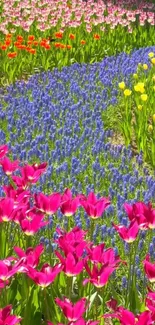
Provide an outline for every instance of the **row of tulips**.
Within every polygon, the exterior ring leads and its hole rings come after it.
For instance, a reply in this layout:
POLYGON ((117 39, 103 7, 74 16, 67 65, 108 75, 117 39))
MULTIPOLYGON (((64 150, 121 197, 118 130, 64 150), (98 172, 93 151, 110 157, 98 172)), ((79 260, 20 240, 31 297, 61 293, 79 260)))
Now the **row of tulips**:
POLYGON ((124 137, 125 146, 132 145, 139 153, 142 149, 144 155, 144 159, 150 163, 154 168, 155 164, 155 118, 154 102, 155 86, 155 55, 153 51, 148 54, 149 60, 149 64, 144 63, 144 64, 139 63, 137 67, 137 71, 131 76, 131 80, 130 87, 123 81, 118 83, 119 93, 119 99, 116 114, 116 123, 118 128, 121 132, 124 137))
POLYGON ((64 66, 67 66, 77 62, 83 63, 91 63, 100 61, 106 56, 110 56, 123 51, 130 53, 133 48, 138 48, 146 45, 144 44, 153 45, 154 43, 154 28, 152 25, 147 32, 146 26, 140 26, 139 23, 132 22, 133 26, 128 30, 127 25, 121 26, 119 23, 113 30, 111 21, 106 24, 102 26, 101 24, 93 25, 91 31, 87 31, 85 23, 81 22, 80 26, 75 28, 68 27, 62 30, 59 24, 57 26, 43 33, 39 33, 35 27, 31 30, 29 35, 21 30, 17 28, 16 33, 12 33, 12 40, 9 33, 0 35, 0 56, 2 64, 1 65, 1 83, 4 84, 13 82, 18 79, 23 77, 23 75, 31 75, 36 69, 39 71, 56 68, 60 69, 64 66))
POLYGON ((8 177, 10 184, 3 186, 4 195, 0 200, 0 258, 0 283, 1 297, 0 324, 5 325, 12 325, 20 323, 24 325, 30 324, 61 324, 84 325, 95 325, 99 323, 104 324, 106 318, 115 318, 123 325, 144 325, 154 324, 155 318, 155 296, 153 285, 155 278, 155 266, 150 255, 143 252, 143 261, 141 266, 144 270, 144 277, 137 292, 136 259, 139 240, 144 232, 149 235, 146 246, 151 242, 155 225, 155 210, 150 203, 146 205, 142 202, 138 202, 132 205, 126 203, 124 207, 129 221, 127 226, 113 224, 114 228, 119 235, 122 241, 129 245, 129 256, 125 258, 122 250, 123 260, 115 248, 106 248, 105 243, 101 242, 96 245, 93 243, 94 219, 100 220, 105 210, 110 204, 109 198, 97 198, 94 193, 90 193, 87 198, 83 193, 74 197, 69 189, 65 190, 64 194, 54 193, 47 196, 42 193, 32 193, 32 186, 46 170, 46 163, 21 166, 20 161, 12 161, 7 157, 8 151, 8 145, 1 145, 0 150, 0 164, 4 172, 8 177), (90 232, 76 227, 71 228, 76 210, 82 206, 91 220, 90 232), (48 250, 45 249, 44 245, 39 243, 39 238, 42 233, 48 234, 49 242, 48 250), (127 286, 120 292, 119 279, 124 273, 128 273, 127 286), (64 225, 59 226, 57 222, 56 212, 59 208, 63 212, 64 225), (145 276, 150 283, 149 288, 146 290, 145 276), (50 227, 51 216, 56 227, 50 227), (12 316, 11 311, 16 314, 21 316, 12 316), (113 312, 107 313, 109 307, 113 312), (62 311, 62 315, 59 312, 58 306, 62 311))

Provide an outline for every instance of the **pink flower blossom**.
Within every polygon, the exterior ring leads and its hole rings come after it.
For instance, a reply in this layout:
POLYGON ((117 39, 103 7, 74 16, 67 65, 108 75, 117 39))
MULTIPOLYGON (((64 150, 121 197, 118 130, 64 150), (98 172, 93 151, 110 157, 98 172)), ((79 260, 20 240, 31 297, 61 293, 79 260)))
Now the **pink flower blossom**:
POLYGON ((131 243, 136 240, 139 230, 139 229, 138 225, 136 221, 132 221, 129 226, 130 227, 126 227, 122 225, 117 225, 113 224, 113 225, 115 229, 118 233, 121 238, 128 243, 131 243))
POLYGON ((81 196, 80 200, 81 204, 85 210, 86 212, 91 218, 96 219, 100 217, 101 217, 105 210, 110 204, 110 202, 108 198, 103 197, 98 200, 93 192, 92 192, 87 196, 89 197, 81 196))
POLYGON ((66 298, 63 299, 65 300, 62 300, 58 298, 55 299, 55 300, 57 304, 62 310, 65 316, 70 322, 74 322, 81 318, 81 317, 84 313, 86 310, 86 302, 87 302, 86 298, 83 298, 79 300, 79 301, 74 304, 68 299, 66 298))

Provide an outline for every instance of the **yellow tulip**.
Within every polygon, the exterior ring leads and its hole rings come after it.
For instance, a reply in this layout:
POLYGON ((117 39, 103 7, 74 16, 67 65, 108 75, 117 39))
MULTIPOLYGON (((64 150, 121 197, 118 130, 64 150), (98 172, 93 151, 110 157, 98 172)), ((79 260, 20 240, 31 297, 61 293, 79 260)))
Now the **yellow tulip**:
POLYGON ((152 117, 153 121, 154 123, 155 121, 155 115, 154 113, 152 117))
POLYGON ((151 132, 153 131, 153 126, 151 125, 148 126, 148 131, 151 132))
POLYGON ((147 55, 151 58, 154 57, 154 53, 152 52, 151 52, 147 55))
POLYGON ((124 92, 125 97, 126 96, 130 96, 132 92, 130 89, 125 89, 124 92))
POLYGON ((144 93, 145 91, 144 87, 144 83, 140 82, 139 82, 134 86, 134 90, 137 92, 144 93))
POLYGON ((125 84, 126 83, 122 82, 118 84, 119 88, 123 90, 125 89, 125 84))
POLYGON ((133 77, 134 79, 138 79, 138 75, 135 73, 134 72, 133 77))
POLYGON ((152 64, 155 64, 155 57, 151 59, 152 64))
POLYGON ((137 109, 138 107, 138 111, 139 109, 141 111, 143 107, 141 106, 143 105, 138 105, 137 109))
POLYGON ((142 94, 141 97, 142 101, 147 101, 148 97, 147 94, 142 94))
POLYGON ((147 64, 143 64, 143 69, 146 70, 148 69, 148 65, 147 64))
POLYGON ((155 75, 153 75, 152 80, 155 81, 155 75))

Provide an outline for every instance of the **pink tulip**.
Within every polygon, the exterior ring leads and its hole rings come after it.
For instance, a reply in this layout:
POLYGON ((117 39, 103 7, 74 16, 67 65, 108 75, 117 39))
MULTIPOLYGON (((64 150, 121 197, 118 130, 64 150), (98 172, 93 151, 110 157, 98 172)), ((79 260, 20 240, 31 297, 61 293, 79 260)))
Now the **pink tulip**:
POLYGON ((9 259, 4 259, 6 260, 0 260, 0 282, 3 282, 5 286, 6 285, 8 284, 8 280, 15 274, 18 272, 19 272, 23 273, 27 271, 27 269, 22 265, 23 264, 18 262, 14 264, 13 265, 9 259))
MULTIPOLYGON (((69 322, 68 325, 96 325, 101 322, 99 321, 95 321, 89 320, 87 321, 82 318, 78 319, 77 321, 73 322, 69 322)), ((47 321, 47 323, 48 325, 52 325, 54 324, 49 321, 47 321)), ((59 323, 57 324, 59 325, 63 325, 65 324, 59 323)))
POLYGON ((155 292, 153 292, 153 291, 149 289, 149 291, 146 297, 146 301, 145 302, 146 306, 154 315, 155 317, 155 292))
POLYGON ((57 251, 55 253, 56 255, 59 259, 63 267, 63 272, 68 276, 75 276, 79 274, 83 271, 84 265, 84 259, 80 260, 78 258, 76 255, 77 254, 70 253, 69 252, 65 258, 57 251))
POLYGON ((24 177, 16 176, 12 175, 14 176, 11 177, 13 181, 16 185, 18 188, 25 190, 28 186, 29 184, 27 183, 29 183, 24 177))
POLYGON ((68 253, 75 253, 77 257, 81 257, 85 248, 87 247, 87 243, 84 239, 86 232, 82 230, 77 227, 75 227, 69 232, 63 232, 59 229, 57 229, 57 233, 58 232, 60 236, 56 241, 60 249, 64 251, 64 253, 66 257, 68 253))
POLYGON ((61 205, 61 211, 64 215, 68 217, 71 216, 76 213, 77 209, 80 205, 80 201, 78 196, 74 198, 73 199, 71 191, 70 189, 66 189, 63 195, 62 194, 61 205))
POLYGON ((77 303, 73 304, 69 299, 65 298, 62 300, 58 298, 55 299, 55 300, 57 304, 62 310, 65 316, 70 322, 74 322, 80 319, 83 314, 85 313, 86 309, 86 302, 87 302, 86 298, 84 298, 80 299, 77 303))
POLYGON ((155 282, 155 263, 151 263, 150 261, 150 257, 149 254, 148 254, 143 262, 144 268, 146 275, 150 282, 155 282))
POLYGON ((103 266, 108 266, 113 267, 117 266, 121 261, 119 257, 120 256, 115 256, 115 253, 113 248, 104 249, 105 245, 104 243, 94 246, 93 244, 91 248, 88 248, 88 256, 90 261, 94 263, 101 263, 105 265, 103 266))
POLYGON ((23 189, 19 188, 16 190, 10 185, 8 186, 3 186, 3 189, 7 197, 10 198, 14 200, 14 207, 19 204, 27 204, 29 200, 31 193, 30 195, 30 191, 24 191, 23 189))
POLYGON ((7 145, 1 145, 0 148, 0 159, 4 157, 8 152, 8 150, 9 150, 7 145))
POLYGON ((39 245, 34 248, 29 247, 26 251, 25 253, 20 247, 15 246, 14 249, 15 252, 22 261, 23 265, 31 266, 31 267, 35 268, 39 263, 40 257, 44 249, 43 245, 39 245))
POLYGON ((1 198, 0 205, 0 222, 6 221, 4 222, 6 222, 10 221, 13 217, 13 216, 12 212, 13 214, 14 203, 13 199, 7 198, 3 198, 2 200, 1 198))
POLYGON ((103 197, 98 200, 93 192, 92 192, 87 196, 89 197, 81 196, 80 200, 81 204, 85 210, 88 215, 89 216, 94 219, 101 217, 105 210, 110 204, 109 198, 107 198, 103 197))
POLYGON ((84 280, 83 283, 84 285, 89 282, 93 284, 95 287, 100 288, 104 286, 108 281, 110 276, 117 267, 107 267, 103 265, 104 266, 99 267, 98 265, 94 264, 91 270, 90 268, 87 262, 86 261, 85 266, 86 270, 90 277, 90 278, 84 280))
POLYGON ((130 224, 129 227, 126 227, 122 225, 117 225, 113 224, 113 225, 115 229, 118 233, 121 238, 128 243, 131 243, 136 240, 139 230, 139 228, 137 223, 134 219, 130 224))
POLYGON ((16 161, 18 160, 12 162, 12 161, 9 160, 9 158, 5 157, 1 160, 0 161, 0 165, 2 165, 3 170, 5 173, 5 174, 9 176, 13 174, 12 173, 19 167, 19 161, 16 161))
POLYGON ((3 325, 13 325, 20 324, 18 323, 22 320, 21 318, 14 315, 11 315, 12 307, 12 305, 9 305, 7 306, 2 309, 0 309, 0 324, 3 325))
POLYGON ((50 285, 55 279, 57 275, 61 272, 62 268, 63 267, 59 264, 58 264, 53 267, 52 267, 48 264, 44 264, 41 269, 42 270, 38 271, 31 267, 28 267, 28 271, 27 273, 28 277, 30 277, 35 283, 41 287, 45 288, 46 287, 50 285))
POLYGON ((40 194, 35 194, 34 199, 35 197, 35 204, 38 209, 43 212, 47 214, 53 214, 57 211, 60 206, 61 200, 61 194, 59 193, 54 193, 48 196, 47 196, 42 193, 38 193, 40 194))
POLYGON ((48 163, 44 163, 39 165, 35 164, 31 165, 27 165, 21 168, 20 168, 22 175, 23 179, 28 182, 31 183, 36 183, 41 175, 45 172, 47 164, 48 163))
POLYGON ((130 205, 126 203, 125 202, 124 207, 128 216, 130 220, 131 221, 136 220, 138 224, 140 229, 148 229, 146 228, 154 229, 155 227, 155 209, 152 209, 152 206, 150 202, 148 205, 146 205, 142 202, 137 202, 136 204, 130 205))
POLYGON ((153 324, 153 321, 151 317, 151 313, 149 311, 145 311, 140 314, 135 316, 132 312, 122 307, 118 307, 115 313, 111 314, 106 314, 102 317, 107 318, 115 318, 119 319, 121 325, 149 325, 153 324))
POLYGON ((31 209, 27 214, 26 218, 22 220, 20 220, 20 225, 23 232, 28 236, 32 236, 42 228, 42 227, 47 225, 48 223, 48 221, 42 221, 42 220, 44 217, 44 215, 39 212, 37 212, 33 209, 31 209))

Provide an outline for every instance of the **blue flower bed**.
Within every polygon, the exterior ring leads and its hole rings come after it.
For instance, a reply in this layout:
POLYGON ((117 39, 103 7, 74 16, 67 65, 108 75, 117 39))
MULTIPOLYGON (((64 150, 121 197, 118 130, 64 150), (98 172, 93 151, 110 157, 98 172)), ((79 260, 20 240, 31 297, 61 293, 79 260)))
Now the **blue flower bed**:
MULTIPOLYGON (((109 195, 112 200, 113 205, 107 209, 106 214, 112 217, 117 213, 119 221, 126 224, 126 218, 122 206, 124 202, 131 202, 142 200, 146 203, 150 200, 154 202, 155 188, 155 180, 153 176, 148 176, 148 171, 143 165, 142 155, 137 156, 135 160, 132 159, 133 155, 131 148, 125 148, 122 144, 116 145, 111 144, 112 130, 105 130, 102 113, 110 105, 117 105, 117 96, 118 82, 123 80, 130 86, 130 76, 135 72, 139 62, 149 64, 148 53, 155 51, 155 47, 148 47, 134 51, 129 55, 122 53, 117 56, 107 57, 101 62, 90 65, 84 64, 75 64, 69 67, 64 67, 61 72, 56 69, 52 72, 43 73, 32 76, 27 83, 21 81, 4 89, 0 89, 0 143, 8 143, 13 153, 13 158, 31 162, 42 161, 48 161, 47 173, 41 177, 40 185, 34 186, 34 191, 43 191, 47 193, 54 191, 63 191, 65 187, 70 187, 74 194, 82 192, 88 194, 91 190, 100 195, 109 195)), ((7 181, 1 171, 0 182, 7 181)), ((80 212, 75 221, 79 226, 80 222, 80 212)), ((85 221, 89 224, 88 217, 85 221)), ((101 230, 104 234, 107 230, 101 230)), ((3 191, 1 187, 1 196, 3 191)))

